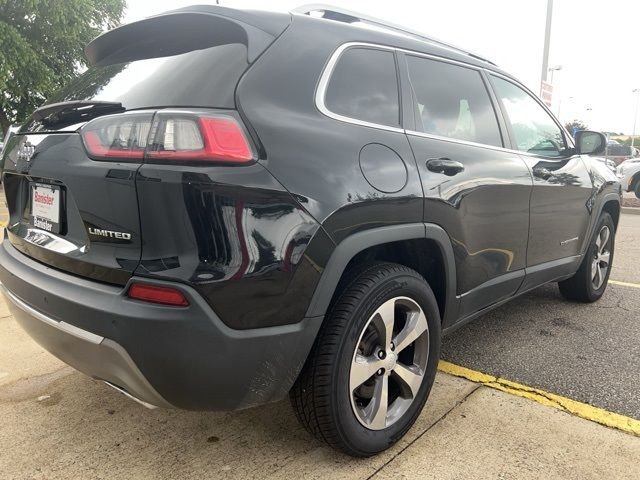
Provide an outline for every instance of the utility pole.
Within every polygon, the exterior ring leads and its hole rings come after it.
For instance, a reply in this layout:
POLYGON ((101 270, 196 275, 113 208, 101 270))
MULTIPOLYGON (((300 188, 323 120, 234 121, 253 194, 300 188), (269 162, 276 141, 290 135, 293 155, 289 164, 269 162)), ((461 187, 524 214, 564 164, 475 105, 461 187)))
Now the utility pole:
POLYGON ((552 23, 553 4, 553 0, 547 0, 546 25, 545 30, 545 34, 543 55, 542 68, 541 83, 547 80, 548 68, 548 61, 550 46, 551 27, 552 23))
POLYGON ((634 143, 636 131, 637 118, 638 114, 638 107, 640 99, 640 88, 635 88, 637 89, 632 90, 632 93, 636 93, 636 101, 634 117, 633 131, 631 145, 632 149, 634 147, 634 143))

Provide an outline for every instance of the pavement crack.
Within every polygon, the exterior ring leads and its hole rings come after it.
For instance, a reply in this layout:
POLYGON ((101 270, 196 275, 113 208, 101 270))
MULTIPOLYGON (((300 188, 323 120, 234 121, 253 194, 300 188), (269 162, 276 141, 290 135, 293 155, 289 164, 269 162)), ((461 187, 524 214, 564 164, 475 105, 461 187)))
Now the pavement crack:
POLYGON ((370 480, 378 474, 383 469, 421 438, 429 431, 450 415, 452 411, 456 409, 467 401, 468 398, 477 391, 482 388, 483 384, 477 384, 477 386, 456 403, 439 418, 400 450, 394 454, 391 458, 378 468, 368 477, 364 480, 370 480))
POLYGON ((570 413, 562 403, 546 392, 533 388, 507 381, 504 380, 498 377, 494 377, 496 380, 483 383, 484 385, 500 390, 512 392, 515 391, 544 398, 547 402, 551 403, 558 409, 565 412, 570 413))

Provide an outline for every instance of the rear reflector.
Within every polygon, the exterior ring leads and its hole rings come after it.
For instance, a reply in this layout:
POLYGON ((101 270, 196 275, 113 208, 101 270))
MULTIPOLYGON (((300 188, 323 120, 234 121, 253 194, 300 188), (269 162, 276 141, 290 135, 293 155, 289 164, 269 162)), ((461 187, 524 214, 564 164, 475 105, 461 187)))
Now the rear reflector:
POLYGON ((188 300, 180 290, 174 288, 161 286, 137 283, 135 283, 130 286, 128 293, 128 298, 159 304, 175 306, 188 306, 189 304, 188 300))

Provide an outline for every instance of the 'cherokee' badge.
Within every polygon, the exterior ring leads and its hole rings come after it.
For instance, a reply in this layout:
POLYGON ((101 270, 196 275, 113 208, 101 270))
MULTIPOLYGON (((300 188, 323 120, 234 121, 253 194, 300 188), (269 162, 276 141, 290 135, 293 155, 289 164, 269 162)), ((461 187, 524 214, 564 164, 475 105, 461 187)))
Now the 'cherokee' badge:
POLYGON ((17 160, 23 162, 29 162, 33 156, 35 152, 35 146, 31 142, 27 141, 21 145, 18 150, 17 155, 17 160))

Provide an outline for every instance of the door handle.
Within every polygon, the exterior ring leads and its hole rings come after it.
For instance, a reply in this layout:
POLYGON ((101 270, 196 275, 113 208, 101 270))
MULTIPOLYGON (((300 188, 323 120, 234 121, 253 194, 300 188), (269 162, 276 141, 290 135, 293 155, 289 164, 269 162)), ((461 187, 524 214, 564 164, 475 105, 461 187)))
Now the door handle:
POLYGON ((536 177, 546 180, 550 178, 553 175, 551 171, 546 168, 542 167, 535 167, 537 168, 533 168, 533 175, 536 177))
POLYGON ((444 174, 448 176, 453 176, 465 170, 462 163, 444 157, 442 158, 436 158, 427 160, 426 165, 428 170, 436 173, 440 173, 444 174))

